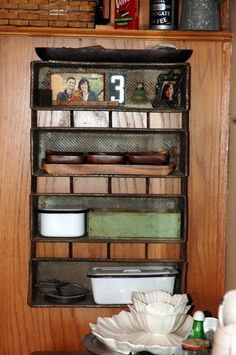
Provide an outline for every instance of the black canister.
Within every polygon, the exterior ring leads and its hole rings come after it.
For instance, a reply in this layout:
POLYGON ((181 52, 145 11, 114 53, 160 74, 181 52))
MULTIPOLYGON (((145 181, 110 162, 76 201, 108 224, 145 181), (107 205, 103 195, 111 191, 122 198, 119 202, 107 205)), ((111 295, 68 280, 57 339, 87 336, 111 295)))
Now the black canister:
POLYGON ((150 28, 153 29, 163 29, 170 30, 177 29, 178 23, 178 0, 150 0, 150 28))

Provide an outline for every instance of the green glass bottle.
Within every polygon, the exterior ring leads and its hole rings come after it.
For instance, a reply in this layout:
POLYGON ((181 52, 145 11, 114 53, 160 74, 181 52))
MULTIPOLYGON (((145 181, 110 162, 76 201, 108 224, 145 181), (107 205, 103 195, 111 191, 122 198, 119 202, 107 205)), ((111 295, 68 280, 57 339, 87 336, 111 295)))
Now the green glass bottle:
POLYGON ((193 326, 191 332, 189 336, 189 338, 202 339, 206 339, 205 333, 204 331, 204 327, 203 323, 205 318, 204 313, 201 311, 196 311, 193 315, 193 321, 194 319, 193 326))
POLYGON ((204 330, 204 323, 205 317, 203 312, 201 311, 196 311, 193 315, 193 324, 191 332, 188 338, 182 342, 183 355, 190 355, 198 354, 200 355, 209 354, 209 350, 210 344, 208 340, 206 338, 204 330))

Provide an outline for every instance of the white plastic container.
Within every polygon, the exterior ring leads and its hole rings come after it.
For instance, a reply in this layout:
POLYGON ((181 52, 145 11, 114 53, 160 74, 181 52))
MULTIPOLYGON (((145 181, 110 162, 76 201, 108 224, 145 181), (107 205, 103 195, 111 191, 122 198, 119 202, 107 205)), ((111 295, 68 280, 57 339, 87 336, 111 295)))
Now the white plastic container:
POLYGON ((90 269, 87 275, 91 280, 94 302, 98 304, 128 304, 132 303, 131 296, 132 291, 147 292, 157 290, 162 290, 173 294, 176 275, 178 272, 174 267, 158 266, 134 267, 95 267, 90 269))
POLYGON ((86 229, 86 215, 87 209, 38 209, 39 217, 39 228, 41 236, 46 237, 81 237, 85 235, 86 229))

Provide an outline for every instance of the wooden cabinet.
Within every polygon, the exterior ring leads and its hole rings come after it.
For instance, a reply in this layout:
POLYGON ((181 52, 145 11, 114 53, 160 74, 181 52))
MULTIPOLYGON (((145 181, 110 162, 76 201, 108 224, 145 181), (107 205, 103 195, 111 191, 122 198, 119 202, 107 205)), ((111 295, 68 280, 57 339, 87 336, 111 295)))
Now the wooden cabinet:
MULTIPOLYGON (((31 258, 29 294, 29 303, 33 306, 94 306, 90 280, 87 276, 89 267, 110 266, 140 267, 147 266, 167 266, 178 270, 174 292, 184 292, 186 288, 187 195, 188 155, 189 64, 178 63, 172 64, 170 58, 164 63, 154 63, 149 60, 137 63, 134 57, 129 64, 124 60, 126 51, 118 50, 116 60, 106 62, 50 62, 38 61, 32 62, 31 87, 32 128, 31 132, 32 162, 31 231, 31 258), (53 234, 48 236, 42 235, 39 211, 56 212, 62 209, 86 209, 86 233, 78 237, 53 234), (98 100, 84 101, 76 96, 76 91, 70 99, 61 101, 57 93, 64 90, 64 82, 71 76, 78 86, 82 77, 87 79, 98 100), (80 284, 89 290, 89 294, 84 301, 60 297, 52 283, 56 280, 59 284, 64 282, 80 284), (64 180, 68 181, 69 191, 57 193, 49 189, 44 194, 38 191, 38 182, 41 178, 54 179, 63 179, 59 189, 63 188, 64 180), (40 127, 40 118, 43 112, 52 113, 56 111, 59 116, 69 114, 66 126, 40 127), (116 186, 129 179, 138 184, 142 180, 143 190, 136 193, 121 191, 117 193, 116 186), (105 247, 104 254, 96 259, 79 254, 81 244, 86 245, 90 254, 94 244, 105 247), (63 153, 78 152, 83 155, 83 161, 76 164, 57 161, 63 153), (95 178, 94 186, 102 179, 105 191, 90 190, 84 186, 90 178, 95 178), (125 116, 132 116, 134 123, 133 127, 118 127, 116 122, 125 116), (59 252, 58 256, 42 252, 42 245, 56 244, 59 252), (127 255, 117 256, 117 243, 124 251, 128 244, 132 245, 133 257, 127 255), (170 83, 173 94, 170 99, 163 97, 164 87, 170 83), (159 256, 152 257, 152 247, 155 243, 162 251, 159 256), (152 187, 161 181, 165 183, 164 188, 152 192, 152 187), (100 127, 91 124, 91 118, 100 115, 100 127), (84 127, 82 121, 86 114, 90 119, 89 127, 84 127), (170 193, 170 186, 179 184, 179 192, 170 193), (123 157, 119 164, 112 160, 118 157, 123 157), (142 96, 140 100, 140 88, 136 86, 142 84, 142 96), (137 127, 141 118, 144 127, 137 127), (163 123, 157 128, 160 117, 163 123), (137 255, 142 248, 143 255, 137 255), (51 162, 53 151, 55 160, 51 162), (52 301, 47 300, 53 295, 52 301)), ((148 56, 148 51, 139 51, 139 55, 148 56)))

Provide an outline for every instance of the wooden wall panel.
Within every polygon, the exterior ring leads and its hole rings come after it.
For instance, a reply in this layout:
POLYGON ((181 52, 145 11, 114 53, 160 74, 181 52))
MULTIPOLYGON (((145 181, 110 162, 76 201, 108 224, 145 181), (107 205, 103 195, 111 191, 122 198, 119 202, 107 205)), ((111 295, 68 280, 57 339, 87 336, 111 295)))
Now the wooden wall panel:
POLYGON ((75 258, 79 258, 83 259, 88 258, 95 258, 93 259, 100 258, 107 258, 107 247, 106 243, 99 243, 93 242, 95 243, 72 243, 72 257, 75 258))
POLYGON ((163 113, 151 112, 150 115, 150 128, 171 128, 173 129, 182 128, 182 114, 180 113, 163 113))
POLYGON ((112 193, 116 193, 133 194, 145 194, 146 192, 146 179, 144 178, 112 178, 111 185, 112 193))
POLYGON ((181 251, 180 244, 176 243, 167 244, 161 243, 163 244, 152 244, 151 242, 148 246, 148 255, 149 259, 170 259, 177 260, 181 258, 181 251))
POLYGON ((226 45, 227 51, 224 43, 200 43, 196 46, 190 43, 188 45, 195 49, 191 62, 193 68, 191 81, 192 85, 190 123, 190 164, 189 195, 189 221, 188 264, 187 286, 190 293, 197 302, 198 308, 205 310, 210 309, 216 316, 218 307, 224 293, 225 265, 226 219, 227 170, 228 162, 227 158, 228 144, 228 116, 230 69, 230 44, 226 45))
POLYGON ((37 180, 37 192, 40 193, 45 193, 49 192, 54 193, 70 193, 70 178, 68 177, 38 177, 37 180))
POLYGON ((177 178, 173 179, 157 178, 150 178, 149 181, 149 193, 152 194, 180 194, 181 192, 181 179, 177 178))
MULTIPOLYGON (((75 47, 99 44, 109 48, 141 48, 151 44, 156 44, 157 40, 107 39, 68 38, 9 36, 1 36, 0 41, 0 76, 4 85, 0 98, 0 164, 1 168, 0 181, 0 243, 1 247, 0 270, 1 287, 0 292, 1 316, 0 320, 1 338, 0 351, 2 355, 27 355, 36 350, 82 350, 81 339, 89 330, 89 322, 95 322, 98 316, 108 316, 121 311, 115 308, 30 308, 27 304, 29 245, 30 144, 30 61, 37 58, 33 47, 56 46, 75 47)), ((228 133, 228 93, 230 44, 211 41, 201 42, 171 42, 182 48, 192 48, 194 52, 190 61, 192 65, 190 128, 190 172, 188 189, 189 193, 189 227, 187 291, 191 294, 195 308, 210 310, 215 316, 221 298, 224 292, 224 280, 226 187, 228 133)))
POLYGON ((70 112, 66 111, 38 111, 37 118, 37 125, 40 127, 70 127, 71 123, 70 120, 70 112))
POLYGON ((74 177, 73 180, 73 189, 74 193, 108 193, 108 178, 98 178, 100 179, 93 177, 74 177))
POLYGON ((115 127, 126 127, 143 128, 147 127, 147 114, 145 113, 131 112, 113 112, 112 115, 112 126, 115 127))
POLYGON ((74 127, 89 127, 93 126, 102 127, 108 127, 109 125, 109 115, 107 111, 99 111, 95 112, 91 111, 82 111, 84 112, 79 111, 75 111, 73 119, 74 127))
POLYGON ((47 242, 45 243, 41 242, 36 244, 36 257, 41 257, 64 258, 68 258, 69 256, 69 243, 55 243, 47 242))
POLYGON ((137 244, 129 243, 111 243, 110 250, 110 252, 111 258, 116 259, 145 259, 145 244, 141 243, 135 243, 137 244))

